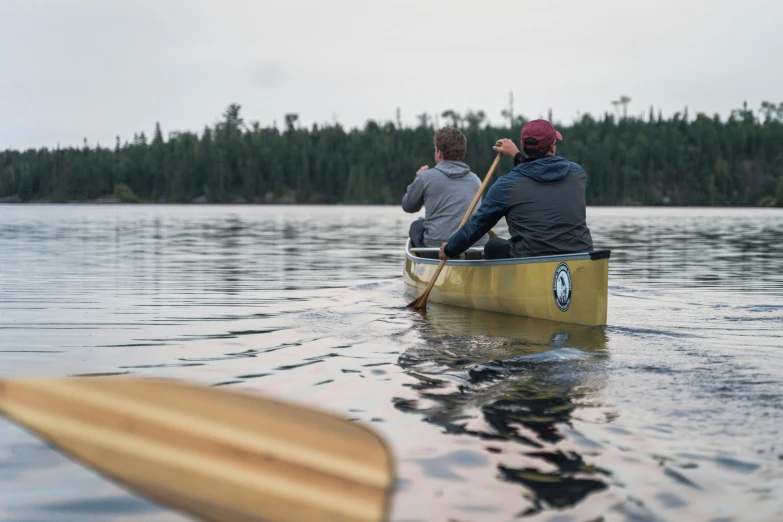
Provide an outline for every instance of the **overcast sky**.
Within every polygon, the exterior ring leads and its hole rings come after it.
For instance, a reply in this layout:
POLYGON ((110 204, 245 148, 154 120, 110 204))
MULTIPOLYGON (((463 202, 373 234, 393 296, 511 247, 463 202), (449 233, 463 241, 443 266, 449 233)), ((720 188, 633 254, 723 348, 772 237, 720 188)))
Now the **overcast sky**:
POLYGON ((141 130, 150 134, 158 120, 164 131, 199 130, 216 121, 229 102, 241 103, 246 120, 281 125, 284 113, 297 112, 303 124, 338 121, 347 126, 363 125, 368 119, 393 120, 398 106, 404 122, 412 124, 421 112, 481 110, 498 123, 513 91, 516 111, 530 117, 544 116, 551 107, 555 120, 570 124, 578 113, 613 111, 610 101, 624 94, 632 97, 629 113, 646 112, 651 104, 668 116, 688 105, 690 113, 703 112, 725 116, 745 100, 755 109, 763 99, 783 103, 783 0, 545 0, 385 0, 0 0, 0 149, 81 144, 83 139, 111 147, 117 134, 125 141, 141 130))

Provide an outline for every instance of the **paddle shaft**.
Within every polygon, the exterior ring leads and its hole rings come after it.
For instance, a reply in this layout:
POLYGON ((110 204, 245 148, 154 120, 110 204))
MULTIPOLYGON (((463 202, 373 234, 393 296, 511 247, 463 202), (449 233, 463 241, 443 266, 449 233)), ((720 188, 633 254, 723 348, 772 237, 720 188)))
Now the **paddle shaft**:
MULTIPOLYGON (((460 229, 468 221, 480 198, 485 189, 488 185, 490 180, 502 157, 502 153, 498 153, 486 176, 485 177, 480 188, 474 197, 459 226, 460 229)), ((419 309, 420 308, 426 308, 428 296, 434 285, 447 260, 441 260, 433 276, 425 290, 421 296, 406 306, 419 309)))

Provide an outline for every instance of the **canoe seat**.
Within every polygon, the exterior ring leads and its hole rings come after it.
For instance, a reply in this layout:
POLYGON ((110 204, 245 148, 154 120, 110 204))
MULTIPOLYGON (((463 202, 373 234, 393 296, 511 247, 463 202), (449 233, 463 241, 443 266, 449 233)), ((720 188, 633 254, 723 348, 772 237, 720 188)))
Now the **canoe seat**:
MULTIPOLYGON (((483 247, 472 247, 459 256, 452 259, 469 260, 485 260, 483 247)), ((410 248, 410 252, 420 258, 433 259, 438 259, 439 248, 410 248)), ((611 250, 605 249, 600 249, 588 252, 574 253, 573 255, 589 254, 591 260, 610 259, 611 250)), ((532 256, 526 259, 529 259, 536 256, 532 256)), ((565 256, 570 254, 561 254, 565 256)))
MULTIPOLYGON (((438 259, 439 253, 439 248, 411 248, 410 251, 418 257, 430 259, 438 259)), ((473 247, 454 259, 473 260, 479 260, 484 259, 483 247, 473 247)))

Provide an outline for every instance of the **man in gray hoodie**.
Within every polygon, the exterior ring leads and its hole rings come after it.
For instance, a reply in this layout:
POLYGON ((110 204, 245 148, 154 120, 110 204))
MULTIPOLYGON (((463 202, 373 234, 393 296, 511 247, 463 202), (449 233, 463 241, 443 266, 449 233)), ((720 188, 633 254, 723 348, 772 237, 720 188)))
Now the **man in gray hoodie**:
MULTIPOLYGON (((413 247, 438 247, 455 233, 472 200, 482 185, 477 175, 471 172, 470 167, 463 162, 466 152, 467 140, 463 133, 455 128, 447 127, 436 131, 434 136, 435 158, 436 167, 423 166, 417 171, 415 180, 407 187, 407 191, 402 200, 402 207, 405 212, 414 213, 425 207, 425 217, 412 222, 409 233, 413 247)), ((474 243, 483 245, 488 240, 487 234, 482 234, 474 243)))

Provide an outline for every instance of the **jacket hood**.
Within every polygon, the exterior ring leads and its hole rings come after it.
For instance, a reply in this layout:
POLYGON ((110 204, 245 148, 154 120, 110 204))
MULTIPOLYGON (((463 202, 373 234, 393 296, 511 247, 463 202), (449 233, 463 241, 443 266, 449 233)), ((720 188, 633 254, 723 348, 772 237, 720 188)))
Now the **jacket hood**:
POLYGON ((572 168, 572 163, 564 158, 559 156, 548 156, 546 157, 521 163, 512 170, 540 182, 548 182, 557 181, 563 179, 572 168))
POLYGON ((470 167, 466 163, 455 161, 451 161, 443 160, 432 169, 437 170, 451 178, 458 178, 463 177, 470 173, 470 167))

